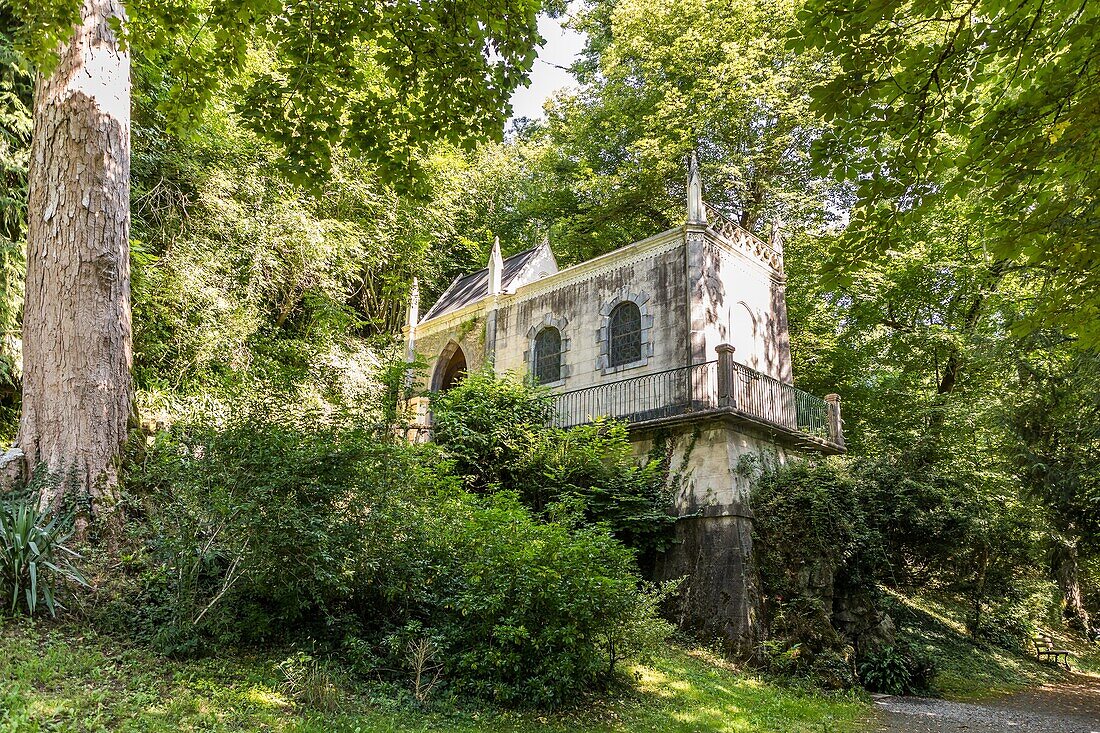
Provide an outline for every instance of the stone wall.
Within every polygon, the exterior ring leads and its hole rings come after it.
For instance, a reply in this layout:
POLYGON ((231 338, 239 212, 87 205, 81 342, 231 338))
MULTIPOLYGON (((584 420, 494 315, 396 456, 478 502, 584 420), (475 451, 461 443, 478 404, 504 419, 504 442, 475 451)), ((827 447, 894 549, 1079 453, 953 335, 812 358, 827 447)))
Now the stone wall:
POLYGON ((695 362, 716 360, 716 346, 727 342, 735 347, 734 360, 786 383, 792 383, 791 364, 784 277, 766 262, 741 250, 726 245, 720 240, 697 229, 689 229, 687 236, 687 268, 690 288, 692 356, 695 362))
POLYGON ((573 281, 558 285, 554 277, 522 288, 500 309, 497 321, 498 333, 495 363, 498 372, 509 370, 525 373, 529 370, 534 336, 543 325, 554 324, 560 328, 563 340, 563 380, 555 386, 563 390, 577 389, 599 383, 677 367, 687 363, 687 309, 683 245, 677 241, 671 248, 658 247, 605 268, 596 269, 573 281), (606 321, 612 307, 623 300, 631 300, 638 304, 643 317, 642 359, 634 364, 612 369, 606 363, 606 321))
POLYGON ((563 379, 552 386, 560 390, 577 389, 603 382, 664 370, 689 364, 688 307, 683 231, 677 228, 596 259, 517 287, 515 292, 488 298, 422 324, 416 329, 414 350, 426 359, 428 367, 419 380, 419 388, 430 389, 440 356, 452 341, 463 350, 470 370, 481 368, 491 351, 496 372, 529 373, 534 335, 546 324, 560 328, 563 340, 563 379), (636 301, 643 315, 643 359, 633 364, 611 369, 607 366, 604 328, 611 306, 626 299, 636 301))
POLYGON ((748 460, 786 461, 786 451, 767 435, 724 417, 703 422, 632 434, 637 455, 648 454, 656 444, 667 451, 670 483, 673 490, 673 511, 678 517, 674 547, 659 557, 654 568, 655 580, 686 578, 676 601, 675 614, 680 625, 705 640, 718 640, 730 654, 746 660, 758 656, 763 630, 757 573, 752 554, 752 534, 751 481, 741 462, 748 460))

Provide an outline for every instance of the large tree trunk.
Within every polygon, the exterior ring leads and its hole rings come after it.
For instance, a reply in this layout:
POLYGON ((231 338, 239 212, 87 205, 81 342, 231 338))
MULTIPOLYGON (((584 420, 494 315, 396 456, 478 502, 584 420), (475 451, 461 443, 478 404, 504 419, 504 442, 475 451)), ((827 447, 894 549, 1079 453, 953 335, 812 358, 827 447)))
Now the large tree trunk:
POLYGON ((81 23, 60 53, 60 62, 51 75, 38 77, 34 102, 34 125, 29 176, 27 276, 23 322, 23 402, 17 445, 23 450, 28 471, 43 466, 62 480, 58 485, 48 484, 41 501, 48 506, 69 505, 99 513, 114 506, 120 453, 126 439, 132 408, 131 365, 132 359, 129 256, 130 134, 130 54, 120 49, 110 19, 124 20, 124 9, 118 0, 84 0, 81 23))
POLYGON ((1087 631, 1089 627, 1089 617, 1084 605, 1079 579, 1079 565, 1076 545, 1056 538, 1052 555, 1052 571, 1064 598, 1063 616, 1071 627, 1081 631, 1087 631))

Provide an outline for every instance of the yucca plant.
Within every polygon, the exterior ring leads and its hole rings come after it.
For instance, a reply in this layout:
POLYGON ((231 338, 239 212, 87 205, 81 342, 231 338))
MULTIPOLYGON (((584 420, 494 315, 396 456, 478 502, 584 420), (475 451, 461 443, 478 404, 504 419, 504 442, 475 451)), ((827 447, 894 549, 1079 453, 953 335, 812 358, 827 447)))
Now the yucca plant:
POLYGON ((23 495, 0 501, 0 590, 10 601, 10 609, 13 613, 19 610, 20 602, 24 602, 26 612, 33 616, 43 603, 52 616, 56 616, 55 584, 67 580, 87 587, 87 580, 72 563, 81 556, 65 545, 71 534, 70 521, 40 509, 35 495, 23 495))

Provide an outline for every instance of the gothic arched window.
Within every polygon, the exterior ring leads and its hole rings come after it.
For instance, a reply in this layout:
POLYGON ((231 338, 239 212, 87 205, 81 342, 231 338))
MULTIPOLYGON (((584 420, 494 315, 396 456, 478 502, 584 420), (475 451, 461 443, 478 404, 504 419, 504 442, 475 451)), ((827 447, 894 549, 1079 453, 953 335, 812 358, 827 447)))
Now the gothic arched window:
POLYGON ((533 374, 538 383, 547 384, 559 381, 562 377, 561 372, 562 339, 560 331, 551 325, 540 329, 535 338, 533 352, 533 374))
POLYGON ((642 324, 641 313, 638 305, 631 301, 623 301, 611 311, 608 321, 608 366, 614 367, 630 364, 642 359, 642 324))

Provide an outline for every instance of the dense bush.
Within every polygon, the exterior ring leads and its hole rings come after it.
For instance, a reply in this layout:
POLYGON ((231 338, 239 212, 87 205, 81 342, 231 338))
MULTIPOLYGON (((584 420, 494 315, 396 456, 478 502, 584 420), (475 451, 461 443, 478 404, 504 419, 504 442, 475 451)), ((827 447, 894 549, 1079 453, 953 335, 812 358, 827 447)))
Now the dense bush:
POLYGON ((469 496, 457 495, 422 513, 413 547, 398 547, 389 580, 376 586, 381 590, 401 582, 399 593, 418 601, 415 605, 403 604, 390 618, 399 639, 426 637, 438 644, 446 673, 459 689, 508 704, 560 705, 585 688, 599 684, 612 669, 607 639, 620 633, 644 599, 638 595, 633 553, 598 528, 575 528, 559 522, 539 522, 509 493, 499 493, 484 506, 469 496), (410 578, 407 571, 420 572, 410 578))
POLYGON ((837 597, 863 597, 873 600, 884 565, 881 536, 864 511, 862 478, 839 458, 817 462, 793 462, 785 466, 767 466, 758 468, 758 487, 753 496, 755 517, 754 541, 762 583, 767 624, 773 637, 799 647, 803 664, 811 664, 816 654, 841 648, 846 642, 834 618, 837 597))
POLYGON ((756 468, 759 489, 754 493, 755 539, 774 663, 795 674, 808 675, 817 655, 836 653, 851 643, 856 651, 860 679, 870 688, 888 691, 919 689, 926 684, 926 662, 911 650, 898 647, 880 588, 917 586, 954 596, 967 610, 967 625, 973 639, 1016 649, 1051 610, 1052 584, 1041 580, 1042 564, 1035 551, 1039 543, 1027 530, 1027 516, 1008 494, 997 498, 988 486, 975 486, 984 478, 960 470, 950 475, 894 459, 829 458, 756 468))
POLYGON ((471 494, 435 445, 413 446, 380 433, 343 426, 342 421, 268 407, 241 411, 222 426, 205 421, 179 425, 155 438, 129 482, 146 515, 141 561, 132 564, 140 590, 133 602, 120 601, 105 611, 112 625, 124 619, 135 633, 169 652, 192 653, 214 646, 309 638, 330 652, 340 651, 359 674, 408 676, 425 695, 424 673, 455 691, 519 705, 558 706, 605 681, 624 652, 641 649, 659 626, 651 596, 641 591, 633 552, 608 534, 607 527, 581 522, 573 511, 553 517, 533 514, 511 491, 471 494))
POLYGON ((352 592, 351 583, 361 564, 366 507, 360 499, 367 477, 394 484, 414 484, 421 479, 420 465, 401 446, 379 443, 370 432, 340 429, 314 415, 291 416, 275 407, 256 407, 223 426, 201 421, 176 425, 170 432, 162 433, 148 449, 141 470, 130 477, 131 489, 148 506, 150 563, 145 580, 147 632, 166 648, 185 650, 209 638, 224 642, 257 641, 284 633, 286 628, 306 618, 330 618, 352 592))
POLYGON ((503 487, 525 493, 518 485, 530 483, 531 457, 543 443, 553 411, 550 392, 527 384, 515 375, 497 378, 490 369, 470 373, 461 384, 445 392, 433 394, 432 407, 432 438, 454 462, 456 472, 466 477, 471 488, 478 492, 503 487))
POLYGON ((868 690, 893 695, 913 694, 927 691, 935 673, 935 666, 932 660, 907 644, 897 644, 883 647, 864 657, 858 664, 858 672, 860 681, 868 690))
POLYGON ((491 492, 502 488, 516 493, 527 507, 548 516, 578 511, 589 524, 606 523, 614 536, 647 558, 669 546, 674 520, 668 510, 671 504, 663 456, 637 457, 633 451, 625 424, 604 420, 566 430, 549 427, 554 408, 546 391, 530 385, 511 374, 500 377, 485 371, 470 375, 464 383, 435 397, 433 408, 433 438, 474 490, 491 492))

